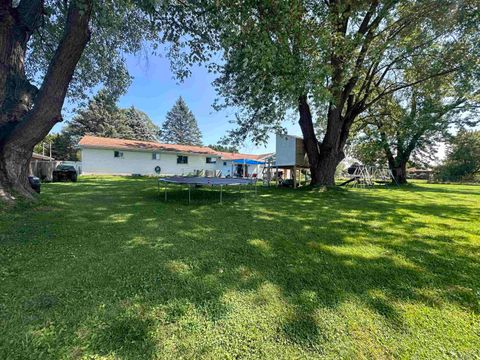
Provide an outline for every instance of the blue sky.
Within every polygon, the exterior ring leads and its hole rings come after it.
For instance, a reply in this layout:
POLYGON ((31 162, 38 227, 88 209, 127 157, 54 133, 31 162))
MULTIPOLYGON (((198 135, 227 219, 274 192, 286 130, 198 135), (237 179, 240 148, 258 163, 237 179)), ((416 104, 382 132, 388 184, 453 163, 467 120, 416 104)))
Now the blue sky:
MULTIPOLYGON (((146 58, 138 56, 127 56, 127 64, 129 72, 133 77, 133 81, 125 95, 120 98, 118 106, 125 108, 133 106, 147 113, 154 123, 160 126, 164 120, 166 114, 174 104, 178 97, 182 96, 195 116, 203 136, 204 145, 215 144, 221 137, 225 135, 226 131, 234 126, 229 121, 234 119, 234 109, 229 109, 218 112, 213 109, 212 105, 216 96, 215 90, 211 84, 215 76, 207 72, 205 68, 195 67, 192 71, 192 75, 180 84, 174 77, 170 69, 169 60, 163 57, 153 56, 146 58)), ((250 143, 246 143, 240 150, 244 152, 262 153, 275 151, 275 137, 272 136, 267 146, 257 147, 250 143)), ((300 129, 297 124, 292 124, 288 129, 291 134, 300 135, 300 129)), ((61 130, 61 123, 52 130, 57 131, 61 130)))

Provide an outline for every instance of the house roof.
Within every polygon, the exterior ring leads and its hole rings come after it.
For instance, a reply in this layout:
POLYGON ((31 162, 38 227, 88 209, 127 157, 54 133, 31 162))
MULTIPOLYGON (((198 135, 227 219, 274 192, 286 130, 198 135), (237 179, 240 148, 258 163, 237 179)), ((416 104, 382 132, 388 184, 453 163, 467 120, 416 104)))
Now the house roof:
POLYGON ((174 144, 168 144, 156 142, 134 140, 130 140, 114 138, 109 138, 87 135, 86 135, 79 141, 79 146, 82 148, 93 148, 137 151, 141 150, 152 151, 163 151, 187 153, 204 154, 209 155, 218 156, 225 160, 249 159, 258 160, 265 158, 268 154, 258 155, 235 153, 214 151, 216 150, 209 147, 174 144))
POLYGON ((168 144, 155 142, 134 140, 130 140, 114 138, 108 138, 86 135, 79 141, 79 146, 85 148, 103 148, 108 149, 131 150, 148 150, 155 151, 153 150, 191 153, 208 154, 214 155, 218 154, 214 150, 208 147, 174 144, 168 144))
POLYGON ((259 155, 247 154, 240 153, 222 152, 217 152, 217 154, 221 156, 222 159, 227 160, 239 160, 243 159, 260 160, 272 155, 273 154, 263 154, 259 155))
POLYGON ((264 154, 256 155, 258 160, 264 160, 268 158, 270 158, 276 154, 274 153, 268 153, 264 154))

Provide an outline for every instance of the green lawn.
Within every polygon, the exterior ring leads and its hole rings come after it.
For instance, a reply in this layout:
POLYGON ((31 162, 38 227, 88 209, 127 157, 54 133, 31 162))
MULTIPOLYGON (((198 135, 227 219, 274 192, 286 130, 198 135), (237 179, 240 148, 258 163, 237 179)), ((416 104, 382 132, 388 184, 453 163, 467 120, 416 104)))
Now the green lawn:
POLYGON ((344 189, 321 192, 281 189, 260 189, 257 198, 229 192, 223 205, 218 204, 218 193, 206 190, 194 190, 194 203, 186 205, 186 191, 173 191, 167 203, 159 199, 154 178, 83 177, 76 183, 44 184, 39 203, 0 211, 0 359, 25 359, 90 358, 107 359, 251 358, 291 359, 296 358, 463 358, 480 358, 480 186, 418 184, 401 188, 368 190, 344 189))

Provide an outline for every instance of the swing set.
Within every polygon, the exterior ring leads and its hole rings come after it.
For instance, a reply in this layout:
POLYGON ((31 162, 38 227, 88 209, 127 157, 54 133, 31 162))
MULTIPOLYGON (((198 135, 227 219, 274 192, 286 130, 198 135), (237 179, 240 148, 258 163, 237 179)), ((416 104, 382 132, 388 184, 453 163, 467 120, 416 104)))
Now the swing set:
POLYGON ((358 165, 348 168, 347 171, 342 177, 349 179, 338 185, 341 186, 346 186, 366 188, 372 187, 376 184, 386 185, 392 184, 399 185, 394 176, 391 170, 387 168, 382 168, 374 166, 358 165))

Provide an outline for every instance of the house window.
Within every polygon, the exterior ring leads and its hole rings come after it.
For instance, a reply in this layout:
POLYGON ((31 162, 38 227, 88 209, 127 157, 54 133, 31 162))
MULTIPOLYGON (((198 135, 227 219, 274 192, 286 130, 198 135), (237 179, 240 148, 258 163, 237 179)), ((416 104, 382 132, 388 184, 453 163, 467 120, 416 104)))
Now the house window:
POLYGON ((208 157, 206 157, 206 163, 213 164, 217 163, 216 162, 216 158, 208 157))
POLYGON ((152 160, 160 160, 160 153, 158 153, 154 152, 153 154, 152 152, 152 160))
POLYGON ((227 161, 223 162, 223 166, 227 166, 227 162, 225 162, 227 161))
POLYGON ((123 152, 119 151, 114 151, 114 157, 117 158, 123 158, 123 152))
POLYGON ((177 164, 188 164, 188 156, 186 156, 178 155, 177 158, 177 164))

